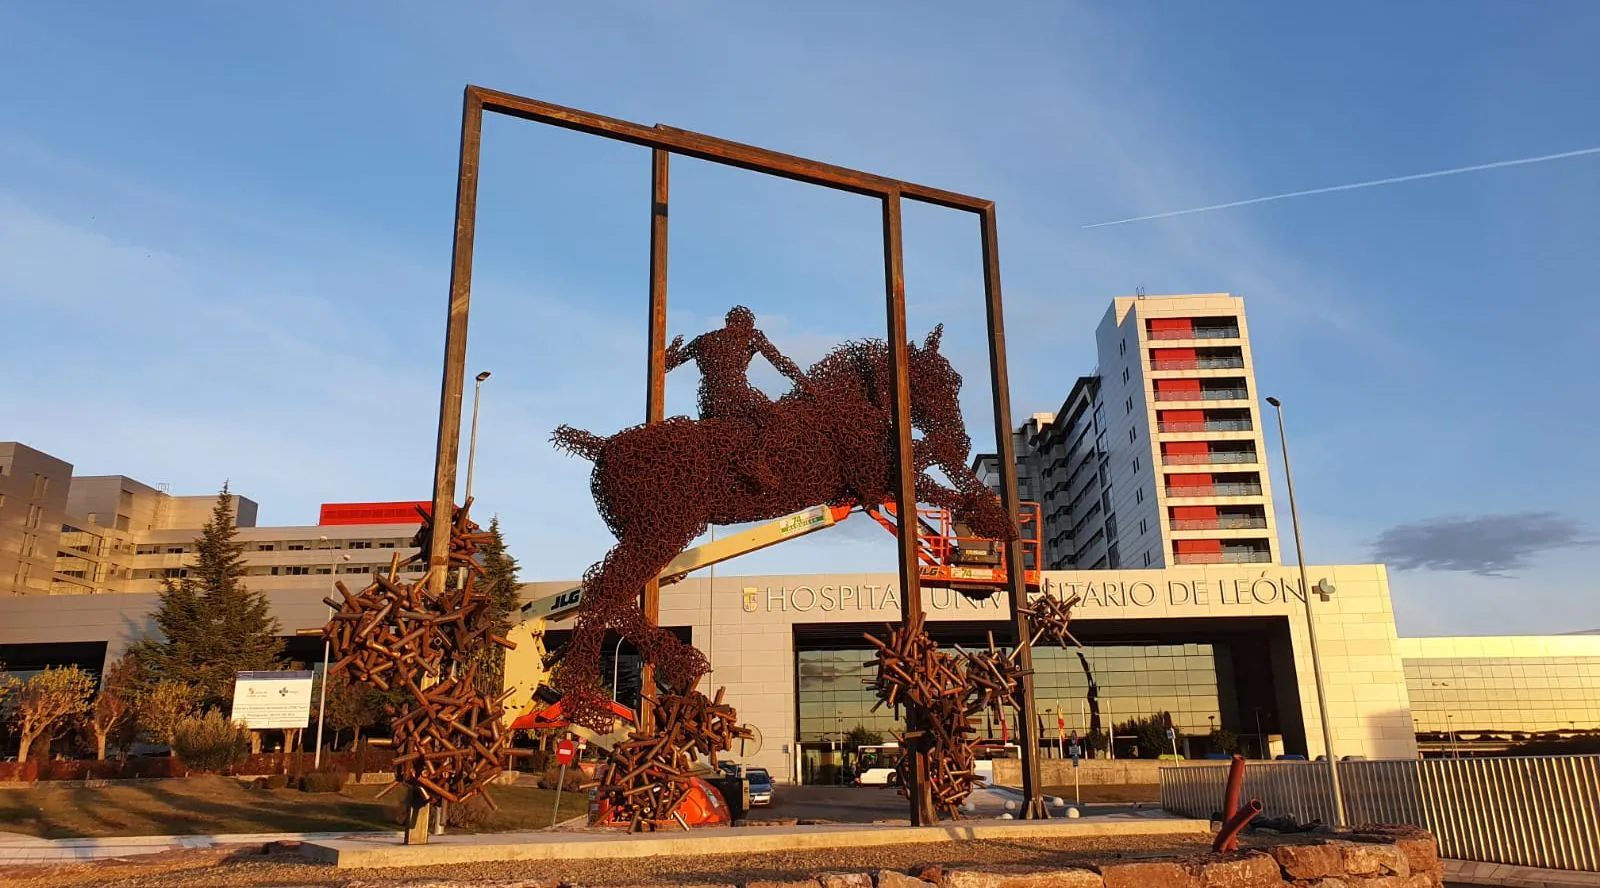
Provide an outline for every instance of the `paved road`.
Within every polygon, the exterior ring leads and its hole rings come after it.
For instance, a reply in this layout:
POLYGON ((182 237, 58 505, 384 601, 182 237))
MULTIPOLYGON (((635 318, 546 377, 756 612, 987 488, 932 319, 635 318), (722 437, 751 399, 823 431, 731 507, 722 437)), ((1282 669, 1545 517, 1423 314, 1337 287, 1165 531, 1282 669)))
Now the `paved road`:
MULTIPOLYGON (((780 786, 775 789, 773 805, 754 809, 752 819, 792 818, 865 823, 882 820, 908 820, 907 802, 893 789, 885 787, 823 786, 780 786)), ((1019 794, 1001 788, 975 791, 970 799, 974 805, 973 817, 997 817, 1006 812, 1005 802, 1021 800, 1019 794)), ((1134 807, 1130 804, 1085 805, 1082 813, 1086 816, 1148 812, 1155 806, 1134 807)))

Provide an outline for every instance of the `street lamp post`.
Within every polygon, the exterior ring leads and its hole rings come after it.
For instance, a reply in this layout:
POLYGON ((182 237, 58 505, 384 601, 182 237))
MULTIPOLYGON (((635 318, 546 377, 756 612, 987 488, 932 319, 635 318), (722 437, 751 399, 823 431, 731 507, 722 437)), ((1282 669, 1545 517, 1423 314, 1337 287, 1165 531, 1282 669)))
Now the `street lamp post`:
MULTIPOLYGON (((322 674, 319 698, 319 712, 314 755, 314 768, 319 768, 323 744, 327 687, 329 679, 330 641, 325 638, 322 674)), ((332 578, 336 573, 337 563, 351 561, 349 554, 344 554, 340 558, 330 561, 330 583, 337 583, 336 579, 332 578)), ((327 609, 327 621, 332 621, 333 609, 330 604, 327 609)), ((328 537, 324 535, 318 538, 320 543, 331 545, 328 537)))
MULTIPOLYGON (((468 465, 465 483, 464 502, 471 499, 472 495, 479 410, 483 382, 491 376, 490 371, 481 371, 475 378, 475 382, 472 420, 470 430, 468 465)), ((459 587, 465 588, 467 569, 463 567, 458 570, 457 582, 459 587)))
MULTIPOLYGON (((1453 714, 1446 711, 1447 734, 1450 745, 1451 753, 1451 757, 1459 759, 1459 752, 1453 727, 1453 714)), ((1437 681, 1435 682, 1430 682, 1430 686, 1436 688, 1451 688, 1450 682, 1437 681)))
POLYGON ((1268 403, 1275 408, 1290 505, 1302 594, 1306 611, 1307 629, 1326 756, 1328 760, 1336 826, 1345 826, 1345 811, 1338 771, 1338 764, 1331 737, 1331 725, 1320 659, 1317 631, 1311 604, 1311 588, 1308 581, 1285 429, 1281 402, 1276 397, 1267 397, 1268 403))
POLYGON ((614 649, 613 656, 613 676, 612 691, 613 699, 620 702, 619 683, 620 649, 626 637, 620 636, 614 649))

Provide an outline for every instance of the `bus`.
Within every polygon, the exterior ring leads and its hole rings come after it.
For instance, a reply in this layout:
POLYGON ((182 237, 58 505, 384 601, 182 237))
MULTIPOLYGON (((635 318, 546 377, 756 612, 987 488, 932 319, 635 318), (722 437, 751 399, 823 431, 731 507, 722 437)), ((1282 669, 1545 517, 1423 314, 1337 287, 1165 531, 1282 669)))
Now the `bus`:
POLYGON ((857 748, 857 772, 854 782, 860 786, 897 786, 900 780, 897 768, 903 750, 896 742, 878 745, 863 745, 857 748))

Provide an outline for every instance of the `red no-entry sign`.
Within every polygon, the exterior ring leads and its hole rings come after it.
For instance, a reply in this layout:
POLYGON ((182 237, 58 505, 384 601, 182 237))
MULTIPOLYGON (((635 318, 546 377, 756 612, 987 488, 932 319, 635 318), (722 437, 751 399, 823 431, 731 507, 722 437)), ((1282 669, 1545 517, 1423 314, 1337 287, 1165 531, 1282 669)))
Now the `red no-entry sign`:
POLYGON ((570 740, 560 740, 556 747, 556 759, 558 764, 564 766, 573 764, 577 758, 578 748, 577 744, 570 740))

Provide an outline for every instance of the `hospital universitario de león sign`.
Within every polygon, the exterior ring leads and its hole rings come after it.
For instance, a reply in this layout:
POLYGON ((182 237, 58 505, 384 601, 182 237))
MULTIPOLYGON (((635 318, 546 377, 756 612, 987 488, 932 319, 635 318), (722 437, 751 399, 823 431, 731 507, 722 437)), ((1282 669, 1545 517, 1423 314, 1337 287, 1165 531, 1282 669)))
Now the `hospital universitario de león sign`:
MULTIPOLYGON (((1065 599, 1077 595, 1084 615, 1099 609, 1135 610, 1163 605, 1169 608, 1190 606, 1207 607, 1212 605, 1267 606, 1303 602, 1306 594, 1298 579, 1274 577, 1262 572, 1252 576, 1188 579, 1164 577, 1153 580, 1064 580, 1045 574, 1039 594, 1065 599)), ((747 586, 742 589, 742 609, 747 613, 863 613, 876 615, 880 611, 898 615, 901 604, 900 589, 894 584, 838 584, 820 583, 815 585, 747 586)), ((983 600, 974 600, 947 588, 924 588, 925 606, 934 611, 993 611, 1004 615, 1004 592, 983 600)))

